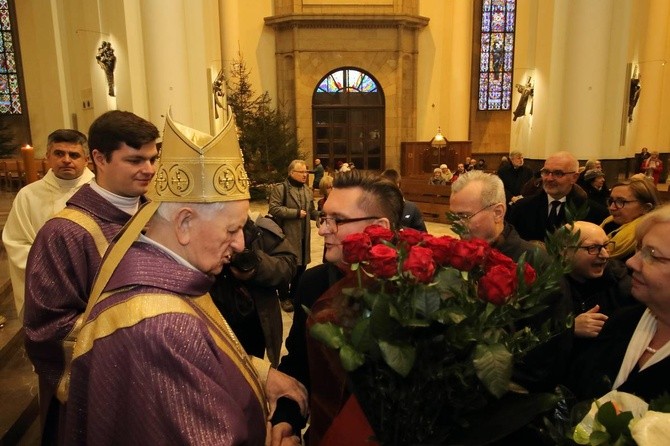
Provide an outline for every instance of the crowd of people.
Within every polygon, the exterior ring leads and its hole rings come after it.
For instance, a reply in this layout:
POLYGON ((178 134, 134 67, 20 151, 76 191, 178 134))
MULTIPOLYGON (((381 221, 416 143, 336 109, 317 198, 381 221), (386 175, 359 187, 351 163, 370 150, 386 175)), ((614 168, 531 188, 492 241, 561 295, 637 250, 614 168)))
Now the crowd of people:
MULTIPOLYGON (((159 159, 158 130, 149 122, 129 112, 110 111, 95 119, 86 136, 68 128, 52 132, 47 143, 48 174, 18 193, 2 237, 10 262, 17 311, 22 315, 26 336, 26 350, 40 379, 40 416, 43 444, 93 444, 142 443, 297 445, 309 421, 306 444, 319 445, 352 391, 337 355, 307 334, 315 313, 332 310, 329 290, 345 276, 342 240, 372 224, 393 230, 427 230, 417 205, 403 198, 401 176, 393 168, 376 175, 342 164, 334 175, 328 175, 318 158, 310 171, 303 159, 288 163, 286 180, 272 189, 267 216, 249 213, 249 188, 232 121, 215 138, 188 128, 167 117, 159 159), (324 241, 323 263, 309 269, 313 224, 324 241), (284 357, 280 355, 283 332, 281 310, 294 311, 284 357), (220 159, 225 158, 235 179, 218 177, 220 159), (315 206, 314 189, 322 193, 315 206), (94 173, 86 167, 91 156, 94 173)), ((539 271, 552 260, 543 245, 547 235, 561 228, 574 235, 575 244, 562 248, 570 267, 547 307, 526 324, 532 329, 549 324, 558 335, 529 354, 513 372, 513 381, 529 391, 551 391, 558 383, 568 386, 578 398, 592 398, 617 388, 651 399, 668 390, 665 374, 670 363, 670 255, 663 233, 670 228, 670 208, 661 204, 656 187, 662 167, 657 151, 639 158, 640 176, 608 186, 599 160, 589 160, 583 169, 571 152, 551 153, 536 176, 524 163, 523 153, 512 151, 496 173, 487 172, 484 160, 469 159, 452 170, 444 164, 434 170, 429 184, 451 184, 450 212, 465 230, 463 238, 481 239, 515 261, 525 259, 539 271)))

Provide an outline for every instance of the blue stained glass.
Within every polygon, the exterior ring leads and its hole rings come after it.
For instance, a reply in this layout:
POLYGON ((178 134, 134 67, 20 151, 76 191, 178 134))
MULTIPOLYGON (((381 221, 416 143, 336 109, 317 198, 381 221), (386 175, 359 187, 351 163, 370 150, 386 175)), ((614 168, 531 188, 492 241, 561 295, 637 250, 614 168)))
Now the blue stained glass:
POLYGON ((480 73, 478 106, 480 110, 509 110, 511 106, 512 78, 513 62, 516 0, 482 0, 482 28, 480 43, 480 73))
POLYGON ((18 74, 17 73, 19 69, 14 51, 11 24, 10 6, 8 0, 0 0, 0 74, 0 94, 0 113, 22 114, 21 94, 18 74))

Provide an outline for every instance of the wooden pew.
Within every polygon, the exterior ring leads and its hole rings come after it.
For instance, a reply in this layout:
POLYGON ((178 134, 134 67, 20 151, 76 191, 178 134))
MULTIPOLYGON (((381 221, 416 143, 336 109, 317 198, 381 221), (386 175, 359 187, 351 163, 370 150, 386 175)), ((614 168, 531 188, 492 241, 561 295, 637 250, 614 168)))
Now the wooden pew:
POLYGON ((417 178, 407 177, 402 179, 401 184, 401 189, 405 199, 416 203, 417 207, 421 210, 425 220, 434 222, 447 223, 446 214, 449 210, 449 197, 451 193, 451 185, 434 185, 428 184, 428 178, 417 178))

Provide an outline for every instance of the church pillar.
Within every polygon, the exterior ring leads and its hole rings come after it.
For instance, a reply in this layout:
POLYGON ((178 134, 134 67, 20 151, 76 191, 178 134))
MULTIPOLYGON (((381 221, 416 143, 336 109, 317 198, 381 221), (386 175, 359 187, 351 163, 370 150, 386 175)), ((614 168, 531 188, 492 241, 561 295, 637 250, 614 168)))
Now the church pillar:
POLYGON ((634 111, 634 116, 635 135, 629 148, 629 156, 643 147, 647 147, 651 150, 667 151, 670 144, 670 128, 667 124, 670 119, 670 107, 667 100, 670 88, 670 71, 667 64, 670 59, 670 33, 667 26, 670 20, 670 3, 665 0, 650 0, 647 4, 646 14, 639 18, 639 67, 641 91, 640 97, 637 107, 634 111))
POLYGON ((472 57, 472 41, 473 7, 472 2, 465 2, 457 0, 452 3, 451 22, 449 26, 451 38, 451 48, 450 61, 444 65, 449 67, 444 86, 449 84, 450 88, 442 88, 444 99, 447 104, 446 137, 451 140, 469 140, 469 113, 471 94, 470 81, 472 57))
POLYGON ((144 37, 148 99, 150 119, 153 123, 164 122, 164 116, 170 106, 174 119, 191 127, 190 117, 192 110, 192 104, 188 89, 183 87, 188 85, 187 51, 186 46, 187 42, 184 15, 185 5, 183 0, 176 0, 167 2, 160 0, 144 0, 141 4, 144 37))
POLYGON ((204 132, 211 132, 213 125, 210 111, 212 106, 211 82, 220 67, 220 38, 218 28, 218 2, 214 0, 177 0, 166 2, 162 0, 143 0, 141 4, 149 109, 152 122, 163 122, 165 113, 171 107, 173 117, 186 125, 204 132))
MULTIPOLYGON (((520 12, 520 16, 535 26, 528 27, 534 32, 522 46, 526 52, 520 58, 524 71, 515 73, 514 84, 525 83, 527 75, 532 69, 534 84, 533 115, 529 121, 517 120, 516 126, 532 124, 527 136, 527 144, 521 138, 512 141, 531 158, 542 158, 561 149, 571 151, 580 159, 621 157, 619 142, 625 94, 625 70, 627 61, 629 14, 632 2, 628 0, 607 1, 575 0, 570 2, 531 0, 520 3, 520 7, 528 8, 530 16, 520 12)), ((516 93, 514 103, 519 102, 516 93)))

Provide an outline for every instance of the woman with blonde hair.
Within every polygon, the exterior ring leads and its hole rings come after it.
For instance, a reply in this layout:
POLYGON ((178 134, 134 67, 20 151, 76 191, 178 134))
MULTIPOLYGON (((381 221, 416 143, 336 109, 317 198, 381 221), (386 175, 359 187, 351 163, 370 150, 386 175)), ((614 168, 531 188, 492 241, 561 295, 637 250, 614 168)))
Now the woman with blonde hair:
POLYGON ((636 246, 635 231, 641 217, 656 208, 660 203, 655 185, 648 179, 637 179, 630 181, 614 184, 607 202, 609 211, 611 215, 604 220, 601 225, 615 245, 614 249, 609 253, 611 258, 615 258, 624 261, 633 255, 636 246))
POLYGON ((642 217, 635 231, 637 249, 634 255, 625 263, 632 271, 632 295, 643 305, 623 310, 609 318, 598 336, 591 345, 572 360, 568 386, 574 391, 578 399, 597 397, 611 390, 617 390, 632 393, 648 401, 670 391, 670 382, 667 378, 670 373, 670 246, 667 242, 667 235, 670 231, 670 206, 663 206, 642 217))

